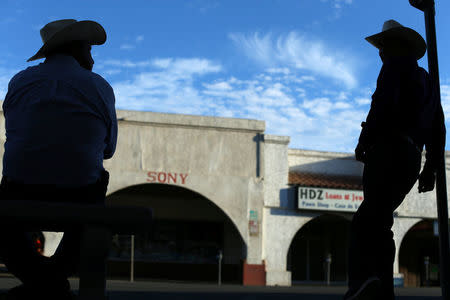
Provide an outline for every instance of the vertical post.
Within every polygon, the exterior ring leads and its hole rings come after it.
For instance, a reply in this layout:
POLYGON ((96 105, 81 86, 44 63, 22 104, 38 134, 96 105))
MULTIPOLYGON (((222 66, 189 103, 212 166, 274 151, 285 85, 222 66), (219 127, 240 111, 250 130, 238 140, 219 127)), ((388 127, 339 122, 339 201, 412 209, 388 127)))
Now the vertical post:
MULTIPOLYGON (((442 153, 436 176, 436 189, 439 230, 440 252, 440 277, 443 299, 450 299, 450 292, 449 288, 450 280, 450 262, 449 255, 450 248, 449 241, 447 189, 446 184, 445 155, 442 153)), ((428 62, 430 75, 439 101, 441 101, 440 86, 437 51, 435 20, 435 5, 434 0, 426 2, 427 6, 424 10, 426 30, 426 35, 428 50, 428 62)))
POLYGON ((134 282, 134 257, 135 239, 134 235, 131 235, 131 248, 130 265, 130 282, 134 282))
POLYGON ((221 250, 219 250, 218 259, 218 285, 221 285, 222 277, 222 263, 223 255, 221 250))
POLYGON ((327 272, 327 284, 329 287, 330 283, 331 271, 331 266, 332 258, 330 253, 328 253, 326 258, 327 272))
POLYGON ((307 237, 306 242, 306 280, 309 281, 310 279, 310 241, 307 237))
POLYGON ((112 237, 111 231, 104 227, 91 225, 91 226, 88 225, 83 229, 80 248, 80 267, 79 274, 80 278, 79 287, 79 300, 103 300, 107 299, 106 294, 106 259, 111 245, 112 237))
POLYGON ((429 280, 430 268, 430 258, 429 256, 425 256, 424 259, 425 277, 424 284, 425 286, 429 286, 430 284, 429 280))

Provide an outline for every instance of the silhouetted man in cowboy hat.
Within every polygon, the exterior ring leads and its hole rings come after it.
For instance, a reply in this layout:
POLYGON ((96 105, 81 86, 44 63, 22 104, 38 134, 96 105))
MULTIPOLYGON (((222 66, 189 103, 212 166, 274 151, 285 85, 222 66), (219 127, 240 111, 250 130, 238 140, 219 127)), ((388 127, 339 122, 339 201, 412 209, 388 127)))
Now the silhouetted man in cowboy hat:
MULTIPOLYGON (((111 158, 115 152, 117 132, 117 125, 114 94, 110 85, 100 76, 92 72, 94 62, 91 56, 91 45, 102 45, 106 40, 106 33, 101 25, 92 21, 79 21, 68 19, 51 22, 43 27, 40 32, 44 44, 36 54, 27 61, 31 61, 41 58, 46 58, 44 62, 20 72, 11 79, 3 105, 6 124, 6 140, 3 161, 3 176, 0 186, 0 199, 15 200, 66 201, 88 203, 104 203, 109 174, 103 169, 103 160, 111 158)), ((26 233, 12 228, 2 231, 0 253, 6 266, 23 284, 9 291, 2 299, 71 299, 70 286, 66 278, 77 271, 80 232, 66 232, 55 254, 49 258, 38 254, 26 233)))
POLYGON ((393 280, 393 265, 395 254, 395 246, 391 229, 393 224, 393 213, 419 178, 419 193, 434 190, 435 174, 440 155, 444 155, 445 129, 442 108, 435 95, 428 73, 416 63, 426 53, 426 43, 418 33, 410 28, 404 27, 394 20, 389 20, 384 23, 382 32, 365 38, 378 49, 383 63, 377 82, 377 86, 372 98, 371 107, 355 150, 356 159, 364 162, 363 184, 364 190, 364 200, 353 218, 349 254, 349 289, 343 299, 376 299, 389 300, 394 299, 393 280), (423 146, 426 146, 426 161, 420 174, 423 146))

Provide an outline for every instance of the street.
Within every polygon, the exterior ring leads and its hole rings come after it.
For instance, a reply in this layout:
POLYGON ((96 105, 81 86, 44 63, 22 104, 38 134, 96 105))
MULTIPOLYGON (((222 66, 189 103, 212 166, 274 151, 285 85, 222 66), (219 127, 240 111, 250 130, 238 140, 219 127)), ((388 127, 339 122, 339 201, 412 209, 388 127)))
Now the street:
MULTIPOLYGON (((162 282, 149 282, 139 281, 131 283, 127 281, 112 280, 107 282, 107 290, 110 300, 142 300, 146 299, 157 300, 173 300, 177 299, 190 300, 197 300, 201 299, 210 300, 239 300, 262 299, 267 300, 271 299, 282 300, 298 299, 307 300, 340 300, 345 291, 345 287, 305 286, 283 287, 247 287, 235 285, 225 285, 219 286, 211 284, 197 284, 162 282)), ((438 288, 397 288, 396 291, 399 300, 411 300, 415 299, 428 300, 434 300, 441 299, 441 290, 438 288)), ((5 290, 19 284, 18 280, 8 277, 0 278, 0 290, 5 290)), ((76 291, 78 287, 78 280, 72 279, 71 284, 72 288, 76 291)))

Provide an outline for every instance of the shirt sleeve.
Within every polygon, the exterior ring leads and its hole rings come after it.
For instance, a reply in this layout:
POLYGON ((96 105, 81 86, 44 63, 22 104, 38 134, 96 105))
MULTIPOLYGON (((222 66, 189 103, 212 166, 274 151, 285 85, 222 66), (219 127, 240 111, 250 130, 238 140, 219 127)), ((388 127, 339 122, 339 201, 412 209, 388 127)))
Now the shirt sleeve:
POLYGON ((105 141, 106 145, 104 152, 104 159, 110 159, 114 155, 116 147, 117 141, 117 137, 118 127, 115 106, 115 98, 114 93, 112 88, 108 83, 107 91, 108 89, 107 97, 108 98, 104 100, 107 106, 107 111, 109 122, 108 134, 105 141))
POLYGON ((425 168, 430 168, 435 171, 444 155, 445 150, 446 132, 444 115, 442 107, 436 96, 434 96, 436 103, 436 108, 434 112, 432 123, 431 137, 425 145, 426 149, 426 157, 425 168))

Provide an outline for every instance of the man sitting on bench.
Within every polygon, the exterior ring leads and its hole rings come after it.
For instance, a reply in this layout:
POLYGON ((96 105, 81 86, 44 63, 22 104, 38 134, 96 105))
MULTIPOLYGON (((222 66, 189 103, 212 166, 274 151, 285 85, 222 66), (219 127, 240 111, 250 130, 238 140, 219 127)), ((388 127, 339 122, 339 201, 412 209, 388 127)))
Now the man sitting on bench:
MULTIPOLYGON (((6 140, 3 161, 3 176, 0 186, 0 200, 30 200, 60 202, 76 202, 89 204, 104 203, 109 176, 103 167, 103 159, 110 159, 115 151, 117 136, 117 124, 113 89, 102 77, 92 72, 94 62, 91 56, 91 45, 103 45, 106 40, 106 33, 101 25, 92 21, 79 21, 68 19, 51 22, 44 26, 40 32, 44 44, 40 49, 29 61, 46 57, 44 62, 36 66, 30 67, 16 74, 9 83, 8 91, 3 104, 6 132, 6 140)), ((22 284, 8 291, 1 299, 71 299, 70 285, 67 279, 77 271, 79 256, 81 230, 66 232, 54 255, 50 257, 41 256, 36 250, 28 234, 16 228, 1 228, 0 255, 9 271, 21 280, 22 284)))

